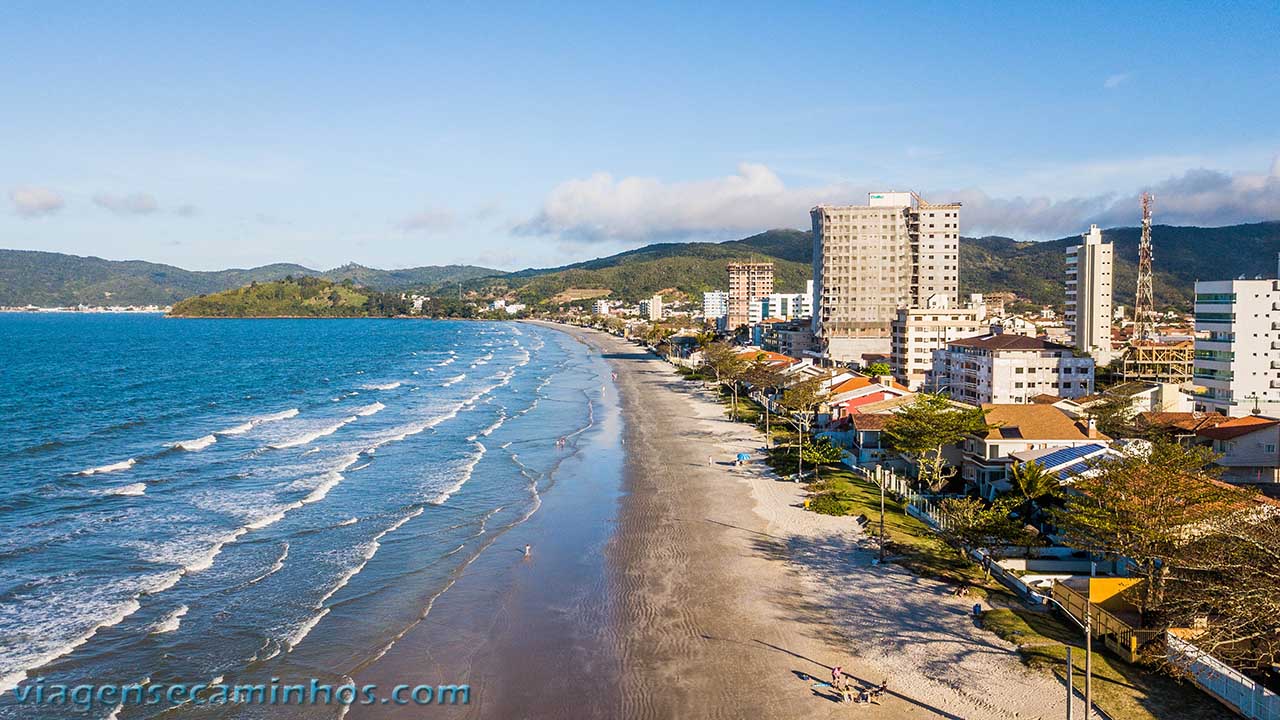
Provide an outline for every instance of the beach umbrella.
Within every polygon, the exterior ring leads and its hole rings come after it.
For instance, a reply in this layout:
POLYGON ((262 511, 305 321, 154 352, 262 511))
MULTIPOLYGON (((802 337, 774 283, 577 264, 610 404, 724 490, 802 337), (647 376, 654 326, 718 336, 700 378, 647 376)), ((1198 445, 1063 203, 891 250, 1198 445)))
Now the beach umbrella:
POLYGON ((746 462, 750 460, 750 454, 743 452, 739 452, 736 457, 738 462, 746 462))

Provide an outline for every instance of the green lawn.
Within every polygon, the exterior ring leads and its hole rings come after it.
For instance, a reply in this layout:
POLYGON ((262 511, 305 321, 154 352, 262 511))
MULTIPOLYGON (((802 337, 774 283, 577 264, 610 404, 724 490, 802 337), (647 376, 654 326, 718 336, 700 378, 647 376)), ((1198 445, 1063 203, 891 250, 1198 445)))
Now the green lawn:
MULTIPOLYGON (((1093 690, 1095 703, 1114 720, 1213 720, 1236 717, 1222 705, 1189 682, 1180 682, 1164 674, 1126 663, 1099 650, 1100 642, 1095 640, 1093 690)), ((987 610, 982 617, 983 626, 1003 639, 1018 645, 1023 661, 1032 667, 1051 672, 1060 679, 1065 677, 1065 645, 1070 644, 1077 649, 1073 651, 1074 683, 1083 694, 1085 655, 1081 631, 1049 613, 1020 608, 1010 609, 987 610)))
MULTIPOLYGON (((885 533, 888 543, 887 552, 893 561, 920 575, 971 584, 974 591, 1008 592, 995 581, 986 581, 979 567, 962 559, 958 552, 921 521, 907 513, 905 503, 887 495, 885 499, 885 533)), ((845 515, 865 515, 869 520, 867 533, 879 538, 880 492, 877 486, 842 466, 827 466, 820 470, 821 479, 809 486, 815 494, 832 496, 845 515)))

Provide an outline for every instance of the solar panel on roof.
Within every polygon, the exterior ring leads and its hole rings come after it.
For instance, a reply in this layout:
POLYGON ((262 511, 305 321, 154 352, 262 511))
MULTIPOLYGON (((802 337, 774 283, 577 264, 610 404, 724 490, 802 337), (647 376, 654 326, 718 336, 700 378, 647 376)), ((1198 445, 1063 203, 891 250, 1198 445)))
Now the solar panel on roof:
POLYGON ((1097 444, 1088 444, 1086 445, 1063 448, 1036 459, 1035 462, 1045 468, 1051 469, 1073 461, 1081 459, 1105 449, 1105 446, 1097 444))
POLYGON ((1057 475, 1062 480, 1067 480, 1088 470, 1090 466, 1085 462, 1080 462, 1058 471, 1057 475))

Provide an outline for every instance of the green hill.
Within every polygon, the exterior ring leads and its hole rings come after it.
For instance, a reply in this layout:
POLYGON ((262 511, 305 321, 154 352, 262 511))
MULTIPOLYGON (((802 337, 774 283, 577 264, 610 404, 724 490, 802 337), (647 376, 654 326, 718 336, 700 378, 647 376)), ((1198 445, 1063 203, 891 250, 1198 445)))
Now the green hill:
MULTIPOLYGON (((567 289, 610 288, 611 296, 633 301, 668 287, 691 293, 727 287, 725 264, 733 260, 765 260, 775 262, 779 292, 800 292, 811 273, 812 233, 798 230, 773 230, 740 240, 718 243, 661 243, 603 258, 556 268, 536 269, 470 282, 472 289, 510 290, 527 302, 542 302, 567 289)), ((1280 221, 1211 228, 1156 226, 1152 229, 1155 248, 1155 294, 1158 305, 1189 308, 1195 280, 1263 275, 1274 277, 1280 244, 1280 221)), ((1080 242, 1079 235, 1046 242, 1018 242, 1009 238, 992 236, 979 238, 962 238, 960 249, 961 293, 1010 291, 1041 304, 1061 304, 1064 300, 1065 248, 1080 242)), ((1116 270, 1115 293, 1116 303, 1133 304, 1139 228, 1114 228, 1104 231, 1104 240, 1115 243, 1116 270)))
MULTIPOLYGON (((1280 250, 1280 221, 1212 228, 1154 225, 1152 232, 1154 251, 1154 289, 1157 305, 1187 308, 1191 306, 1195 280, 1215 280, 1258 276, 1275 277, 1277 254, 1280 250)), ((1065 249, 1080 242, 1078 236, 1038 243, 1016 242, 1008 238, 985 237, 965 240, 961 243, 961 284, 967 291, 978 292, 1012 290, 1041 303, 1061 303, 1064 291, 1065 249)), ((1103 238, 1115 245, 1115 302, 1132 306, 1135 291, 1140 227, 1104 229, 1103 238)))
POLYGON ((511 291, 527 302, 541 302, 571 288, 587 289, 606 288, 611 290, 610 297, 634 301, 670 287, 691 295, 726 286, 726 263, 736 261, 771 261, 775 263, 775 284, 779 292, 801 292, 811 275, 811 263, 789 259, 812 253, 809 233, 796 230, 771 230, 746 239, 721 243, 666 243, 651 245, 615 255, 555 268, 526 270, 467 283, 468 287, 496 292, 511 291))
MULTIPOLYGON (((171 266, 137 261, 120 262, 43 252, 0 250, 0 305, 141 304, 170 304, 186 297, 294 276, 310 275, 378 290, 409 289, 428 293, 458 283, 481 296, 512 294, 529 303, 545 303, 558 296, 587 297, 591 292, 565 293, 608 289, 611 297, 632 301, 669 288, 691 295, 727 286, 725 266, 730 261, 763 260, 776 263, 776 288, 781 292, 801 292, 811 273, 812 241, 809 231, 781 229, 727 242, 662 243, 569 265, 507 273, 477 266, 451 265, 387 271, 351 264, 320 273, 291 263, 213 272, 193 272, 171 266)), ((1280 244, 1280 221, 1213 228, 1156 226, 1153 231, 1155 250, 1155 291, 1158 306, 1189 307, 1195 280, 1261 276, 1274 277, 1280 244)), ((1078 235, 1047 242, 1022 242, 995 236, 962 239, 960 250, 961 293, 1011 291, 1042 304, 1061 304, 1064 299, 1064 250, 1079 241, 1078 235)), ((1138 228, 1105 229, 1103 238, 1116 244, 1115 302, 1131 305, 1135 286, 1138 228)))
POLYGON ((400 298, 400 293, 386 293, 359 286, 351 282, 335 282, 330 279, 304 277, 258 283, 216 293, 188 298, 175 304, 170 314, 179 317, 245 318, 250 317, 386 317, 409 313, 410 303, 400 298))
POLYGON ((0 306, 62 306, 79 304, 100 305, 167 305, 194 295, 213 293, 257 282, 276 280, 289 276, 312 275, 339 281, 349 279, 361 285, 381 290, 418 285, 437 285, 501 272, 487 268, 460 265, 436 266, 386 271, 351 264, 323 272, 292 264, 275 264, 254 268, 203 272, 143 261, 117 261, 38 251, 0 250, 0 306))

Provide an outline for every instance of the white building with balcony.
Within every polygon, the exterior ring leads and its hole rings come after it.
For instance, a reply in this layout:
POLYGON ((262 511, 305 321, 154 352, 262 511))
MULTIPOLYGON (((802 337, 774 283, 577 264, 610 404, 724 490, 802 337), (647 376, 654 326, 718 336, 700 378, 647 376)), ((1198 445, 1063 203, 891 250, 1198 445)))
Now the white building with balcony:
POLYGON ((726 291, 709 291, 703 293, 703 317, 707 320, 716 320, 726 316, 728 312, 729 300, 729 293, 726 291))
POLYGON ((1065 316, 1067 337, 1078 352, 1092 354, 1100 365, 1108 365, 1112 358, 1111 316, 1112 309, 1113 245, 1103 242, 1102 232, 1095 223, 1083 237, 1082 245, 1069 247, 1066 251, 1066 307, 1065 316))
POLYGON ((1033 402, 1035 396, 1045 394, 1066 398, 1077 398, 1094 393, 1095 360, 1089 357, 1077 357, 1071 347, 1020 335, 998 334, 950 341, 944 349, 933 352, 933 368, 925 384, 926 390, 946 392, 952 399, 971 404, 1024 404, 1033 402))
POLYGON ((1195 328, 1209 336, 1195 340, 1194 383, 1206 389, 1205 393, 1196 397, 1196 410, 1238 417, 1252 414, 1277 415, 1280 411, 1280 279, 1195 282, 1195 328))

